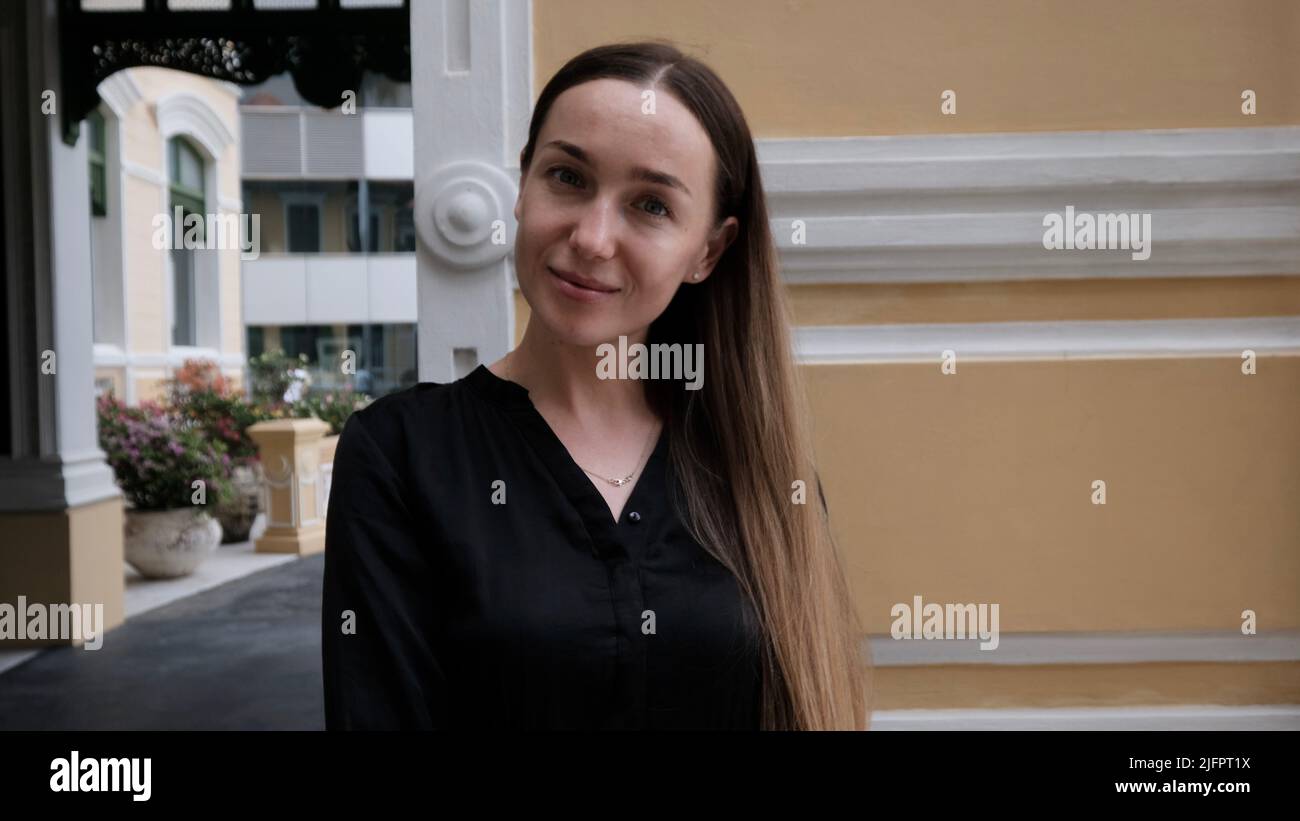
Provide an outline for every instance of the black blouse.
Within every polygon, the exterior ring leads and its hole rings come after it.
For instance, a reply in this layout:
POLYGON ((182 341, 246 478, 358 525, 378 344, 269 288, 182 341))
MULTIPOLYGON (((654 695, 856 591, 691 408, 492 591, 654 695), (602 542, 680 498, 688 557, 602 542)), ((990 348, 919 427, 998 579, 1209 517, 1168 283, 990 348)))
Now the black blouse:
POLYGON ((337 445, 328 507, 322 621, 326 729, 512 728, 527 729, 759 729, 761 674, 757 618, 732 575, 689 535, 668 500, 672 475, 665 427, 616 523, 600 493, 531 402, 527 389, 480 366, 454 383, 422 383, 379 399, 350 417, 337 445))

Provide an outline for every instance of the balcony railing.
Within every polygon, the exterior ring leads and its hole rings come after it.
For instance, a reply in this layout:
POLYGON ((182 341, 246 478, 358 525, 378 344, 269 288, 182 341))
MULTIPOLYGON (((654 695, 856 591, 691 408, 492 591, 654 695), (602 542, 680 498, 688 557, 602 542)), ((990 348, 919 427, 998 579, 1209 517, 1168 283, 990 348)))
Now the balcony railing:
POLYGON ((267 254, 242 263, 243 295, 243 322, 247 325, 305 325, 339 323, 362 324, 404 324, 417 322, 416 262, 414 253, 374 254, 320 254, 267 254))

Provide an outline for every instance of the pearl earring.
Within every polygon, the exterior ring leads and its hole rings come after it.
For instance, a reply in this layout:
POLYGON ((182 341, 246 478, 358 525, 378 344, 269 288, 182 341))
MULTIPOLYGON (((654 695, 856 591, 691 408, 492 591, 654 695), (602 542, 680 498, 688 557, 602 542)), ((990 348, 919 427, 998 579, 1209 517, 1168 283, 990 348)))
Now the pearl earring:
POLYGON ((700 275, 701 274, 697 271, 697 272, 693 273, 692 278, 694 280, 698 280, 700 275))

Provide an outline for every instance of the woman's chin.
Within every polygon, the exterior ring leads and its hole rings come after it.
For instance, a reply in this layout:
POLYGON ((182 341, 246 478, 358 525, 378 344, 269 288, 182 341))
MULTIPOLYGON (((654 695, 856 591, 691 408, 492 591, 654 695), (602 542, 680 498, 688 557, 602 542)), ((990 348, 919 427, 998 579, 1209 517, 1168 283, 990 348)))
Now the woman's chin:
POLYGON ((533 312, 530 321, 538 320, 546 327, 548 336, 559 343, 577 346, 592 347, 617 338, 619 332, 616 328, 616 324, 606 320, 594 321, 592 317, 581 315, 571 311, 558 310, 549 306, 546 310, 533 312))

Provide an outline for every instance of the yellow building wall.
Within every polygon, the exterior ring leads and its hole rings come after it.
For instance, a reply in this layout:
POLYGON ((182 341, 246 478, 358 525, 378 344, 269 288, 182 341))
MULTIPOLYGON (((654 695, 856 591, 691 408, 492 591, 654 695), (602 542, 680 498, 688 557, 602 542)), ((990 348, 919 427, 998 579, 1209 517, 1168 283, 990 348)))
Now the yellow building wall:
POLYGON ((534 87, 537 92, 567 59, 594 45, 626 39, 667 36, 706 60, 733 89, 757 137, 826 137, 901 134, 1262 126, 1300 123, 1300 4, 1287 0, 1230 3, 1219 0, 1094 0, 1085 4, 1031 0, 991 0, 987 2, 856 0, 852 2, 721 0, 717 2, 613 0, 550 0, 534 4, 534 87), (1258 114, 1248 117, 1240 111, 1243 89, 1257 92, 1258 114), (957 93, 957 114, 940 114, 940 94, 949 88, 957 93))

